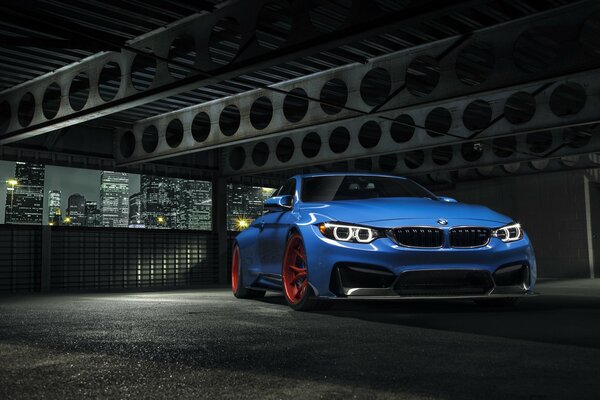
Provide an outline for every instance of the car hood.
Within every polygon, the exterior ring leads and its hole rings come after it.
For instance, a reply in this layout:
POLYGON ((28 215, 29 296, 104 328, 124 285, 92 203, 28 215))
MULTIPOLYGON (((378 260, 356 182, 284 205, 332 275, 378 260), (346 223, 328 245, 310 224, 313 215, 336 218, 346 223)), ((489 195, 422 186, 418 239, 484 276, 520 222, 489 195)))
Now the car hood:
POLYGON ((439 219, 449 220, 449 225, 455 225, 468 221, 485 221, 496 224, 504 224, 512 221, 511 219, 493 211, 486 207, 461 203, 453 203, 422 198, 376 198, 372 199, 339 201, 315 203, 303 203, 299 209, 314 215, 320 215, 323 219, 344 222, 370 225, 382 227, 397 225, 399 221, 403 223, 417 223, 421 221, 425 223, 434 223, 439 219))

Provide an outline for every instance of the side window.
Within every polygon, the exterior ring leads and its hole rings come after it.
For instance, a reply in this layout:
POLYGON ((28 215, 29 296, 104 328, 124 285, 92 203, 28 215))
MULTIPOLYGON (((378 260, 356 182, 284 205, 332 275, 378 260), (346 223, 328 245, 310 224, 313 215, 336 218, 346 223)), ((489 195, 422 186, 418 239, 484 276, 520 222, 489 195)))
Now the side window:
POLYGON ((291 179, 287 181, 286 181, 278 193, 278 196, 290 195, 293 196, 295 195, 296 187, 296 181, 295 179, 291 179))

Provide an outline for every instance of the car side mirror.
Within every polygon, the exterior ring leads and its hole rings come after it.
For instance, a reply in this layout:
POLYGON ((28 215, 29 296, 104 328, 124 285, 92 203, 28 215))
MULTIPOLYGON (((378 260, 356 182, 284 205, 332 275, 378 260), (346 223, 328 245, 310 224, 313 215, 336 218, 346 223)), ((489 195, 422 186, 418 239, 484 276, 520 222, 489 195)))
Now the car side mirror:
POLYGON ((455 199, 450 197, 444 196, 438 196, 439 200, 446 202, 452 203, 456 203, 459 202, 455 199))
POLYGON ((292 209, 293 201, 293 196, 289 195, 285 195, 283 196, 276 196, 268 198, 264 203, 264 209, 270 211, 286 211, 292 209))

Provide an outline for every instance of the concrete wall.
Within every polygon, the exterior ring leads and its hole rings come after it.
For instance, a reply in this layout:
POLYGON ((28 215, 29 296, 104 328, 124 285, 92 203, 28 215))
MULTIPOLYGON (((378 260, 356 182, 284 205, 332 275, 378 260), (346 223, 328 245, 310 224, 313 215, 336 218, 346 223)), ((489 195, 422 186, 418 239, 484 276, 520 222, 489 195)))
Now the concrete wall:
POLYGON ((541 278, 581 278, 590 277, 590 263, 589 259, 585 201, 585 183, 583 170, 510 177, 459 183, 455 189, 438 192, 466 203, 483 204, 520 222, 532 240, 538 262, 538 273, 541 278))

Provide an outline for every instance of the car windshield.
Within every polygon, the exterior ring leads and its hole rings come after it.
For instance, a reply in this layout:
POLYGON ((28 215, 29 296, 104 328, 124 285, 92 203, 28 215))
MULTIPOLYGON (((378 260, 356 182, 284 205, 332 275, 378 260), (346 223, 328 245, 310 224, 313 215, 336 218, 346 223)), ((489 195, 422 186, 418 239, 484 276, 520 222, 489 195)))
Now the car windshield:
POLYGON ((314 177, 304 178, 302 182, 301 196, 302 202, 324 202, 344 200, 352 200, 378 198, 413 197, 437 200, 437 197, 423 187, 408 179, 379 176, 322 176, 314 177))

